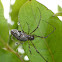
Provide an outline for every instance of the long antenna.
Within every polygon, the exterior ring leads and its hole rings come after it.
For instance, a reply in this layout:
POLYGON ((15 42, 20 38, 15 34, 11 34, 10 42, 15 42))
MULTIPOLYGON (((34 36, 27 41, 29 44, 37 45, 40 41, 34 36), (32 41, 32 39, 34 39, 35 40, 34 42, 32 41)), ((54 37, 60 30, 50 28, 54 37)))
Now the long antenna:
MULTIPOLYGON (((56 29, 53 25, 45 21, 47 23, 53 27, 54 29, 51 33, 44 37, 35 35, 34 36, 42 38, 46 38, 53 33, 56 29)), ((44 20, 43 19, 43 21, 44 21, 44 20)))
POLYGON ((40 13, 40 17, 37 27, 29 34, 31 34, 37 30, 39 26, 41 19, 41 13, 39 8, 37 7, 40 13))
POLYGON ((48 62, 40 53, 35 46, 32 41, 31 42, 35 49, 38 54, 47 62, 48 62))

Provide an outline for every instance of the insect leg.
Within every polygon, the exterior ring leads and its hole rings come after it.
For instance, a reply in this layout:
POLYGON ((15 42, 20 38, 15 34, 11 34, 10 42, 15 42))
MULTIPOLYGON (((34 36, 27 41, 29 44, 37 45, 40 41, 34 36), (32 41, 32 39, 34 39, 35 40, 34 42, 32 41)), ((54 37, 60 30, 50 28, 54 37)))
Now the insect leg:
POLYGON ((28 39, 29 50, 30 54, 32 54, 31 51, 29 41, 28 39))
POLYGON ((28 28, 28 35, 30 31, 29 25, 26 21, 28 28))
POLYGON ((38 54, 47 62, 48 62, 40 53, 36 48, 32 41, 31 42, 35 49, 38 54))
POLYGON ((41 19, 41 12, 39 8, 37 7, 40 13, 40 17, 37 27, 29 34, 31 34, 37 30, 39 26, 41 19))
POLYGON ((35 35, 34 36, 42 38, 46 38, 53 33, 56 29, 53 25, 45 21, 47 23, 53 27, 54 29, 51 33, 44 37, 35 35))
POLYGON ((20 25, 22 32, 24 32, 20 23, 19 21, 18 24, 19 25, 20 25))

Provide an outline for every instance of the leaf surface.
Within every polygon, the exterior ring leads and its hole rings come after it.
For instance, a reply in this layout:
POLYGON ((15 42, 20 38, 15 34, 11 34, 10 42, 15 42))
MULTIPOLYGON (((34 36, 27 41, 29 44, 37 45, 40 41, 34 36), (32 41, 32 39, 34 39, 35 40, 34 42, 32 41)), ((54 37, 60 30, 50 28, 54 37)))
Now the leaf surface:
POLYGON ((55 14, 55 16, 62 16, 62 9, 58 4, 58 13, 55 14))
POLYGON ((19 58, 13 53, 6 51, 0 48, 0 62, 21 62, 19 58))
POLYGON ((12 22, 13 20, 14 22, 14 24, 12 28, 18 28, 17 21, 18 23, 18 14, 21 6, 26 3, 27 0, 16 0, 14 4, 15 5, 11 5, 11 10, 12 10, 10 14, 12 22))
MULTIPOLYGON (((20 9, 19 13, 19 17, 20 23, 22 27, 22 30, 21 27, 20 26, 18 27, 20 31, 21 29, 22 31, 23 28, 24 32, 28 33, 28 26, 29 25, 30 32, 29 33, 31 33, 37 26, 39 22, 40 16, 39 8, 41 12, 41 20, 39 26, 39 28, 33 33, 31 35, 46 36, 51 33, 54 29, 50 24, 52 24, 56 29, 54 32, 45 39, 39 38, 40 37, 35 37, 33 41, 32 39, 33 44, 34 44, 36 48, 45 59, 49 62, 62 62, 62 58, 61 60, 62 54, 62 44, 61 46, 62 42, 62 36, 61 31, 62 33, 62 27, 61 29, 62 25, 62 22, 57 18, 59 17, 54 16, 53 17, 54 13, 43 5, 38 2, 34 0, 30 1, 29 1, 23 5, 20 9), (28 25, 26 24, 28 23, 28 25), (47 22, 49 23, 46 23, 47 22)), ((23 46, 25 51, 29 58, 31 62, 46 62, 35 50, 31 42, 31 41, 29 41, 30 45, 30 47, 32 54, 30 54, 29 49, 28 41, 27 41, 25 42, 24 42, 23 46)))
POLYGON ((3 7, 1 1, 0 2, 0 46, 3 46, 3 44, 8 42, 9 38, 9 33, 8 24, 4 17, 4 12, 3 7))

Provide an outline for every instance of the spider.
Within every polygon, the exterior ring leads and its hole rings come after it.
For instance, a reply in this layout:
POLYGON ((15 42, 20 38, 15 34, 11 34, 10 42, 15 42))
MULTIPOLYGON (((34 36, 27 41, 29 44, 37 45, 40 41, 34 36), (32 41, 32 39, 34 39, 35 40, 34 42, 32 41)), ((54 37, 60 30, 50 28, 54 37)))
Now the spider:
POLYGON ((11 32, 11 33, 17 40, 22 41, 27 41, 28 39, 29 51, 31 55, 31 53, 29 41, 30 40, 37 53, 47 62, 48 62, 40 53, 35 46, 32 41, 33 39, 34 41, 35 37, 46 38, 53 33, 56 29, 54 26, 49 23, 45 21, 47 24, 51 25, 54 29, 51 33, 44 37, 36 35, 30 35, 37 30, 39 26, 41 19, 41 13, 39 8, 37 7, 39 11, 40 15, 40 17, 37 27, 30 33, 29 34, 30 29, 29 31, 29 25, 26 21, 28 28, 28 34, 25 33, 22 28, 21 24, 20 23, 21 30, 22 31, 20 31, 16 29, 12 29, 11 32))

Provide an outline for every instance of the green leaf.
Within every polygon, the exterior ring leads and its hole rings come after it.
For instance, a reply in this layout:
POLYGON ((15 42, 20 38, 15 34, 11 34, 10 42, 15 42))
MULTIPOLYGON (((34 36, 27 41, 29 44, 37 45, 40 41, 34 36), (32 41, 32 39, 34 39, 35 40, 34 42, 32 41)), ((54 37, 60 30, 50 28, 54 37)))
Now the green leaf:
POLYGON ((4 12, 3 7, 1 1, 0 2, 0 46, 2 46, 4 45, 2 44, 6 42, 7 43, 9 39, 9 33, 8 24, 4 17, 4 12), (3 43, 2 43, 2 42, 3 42, 3 43))
POLYGON ((11 28, 18 28, 17 21, 18 23, 18 16, 19 10, 22 5, 26 3, 27 0, 16 0, 14 5, 11 5, 12 12, 10 14, 12 22, 13 20, 14 22, 14 26, 11 28))
MULTIPOLYGON (((18 24, 17 26, 18 18, 18 14, 21 6, 27 2, 27 0, 16 0, 14 4, 15 5, 11 5, 12 12, 10 13, 11 19, 13 22, 14 20, 14 25, 11 26, 10 29, 18 29, 18 24)), ((15 48, 15 44, 14 46, 15 43, 13 42, 18 40, 12 40, 10 35, 10 39, 9 44, 12 48, 15 48)), ((14 39, 14 38, 13 37, 13 39, 14 39)))
POLYGON ((57 12, 59 13, 54 14, 54 16, 62 16, 62 12, 57 12))
POLYGON ((54 14, 56 16, 62 16, 62 9, 58 4, 58 13, 54 14))
POLYGON ((62 8, 58 5, 58 12, 62 12, 62 8))
POLYGON ((6 51, 2 49, 0 49, 0 62, 21 62, 19 58, 13 53, 6 51))
MULTIPOLYGON (((54 32, 45 39, 44 39, 37 37, 35 39, 35 36, 33 41, 32 39, 33 44, 35 45, 37 49, 44 58, 49 62, 62 62, 62 33, 61 35, 62 31, 62 22, 57 18, 59 17, 54 16, 53 17, 54 13, 43 5, 37 2, 38 1, 31 0, 33 1, 29 1, 23 5, 20 9, 19 13, 19 17, 20 23, 22 27, 22 30, 21 27, 20 26, 18 27, 20 31, 21 29, 22 31, 23 28, 24 32, 28 33, 28 26, 27 23, 29 24, 30 32, 29 33, 31 33, 37 26, 39 22, 40 17, 40 13, 38 9, 39 8, 41 12, 41 21, 39 25, 39 28, 33 33, 30 35, 35 35, 33 34, 40 36, 46 36, 54 30, 54 28, 49 24, 52 24, 56 29, 54 32), (46 23, 47 22, 49 23, 46 23)), ((46 62, 35 50, 32 44, 31 45, 31 41, 29 41, 30 45, 30 47, 32 54, 30 54, 28 45, 28 41, 26 41, 23 45, 24 49, 30 60, 30 62, 46 62)))

